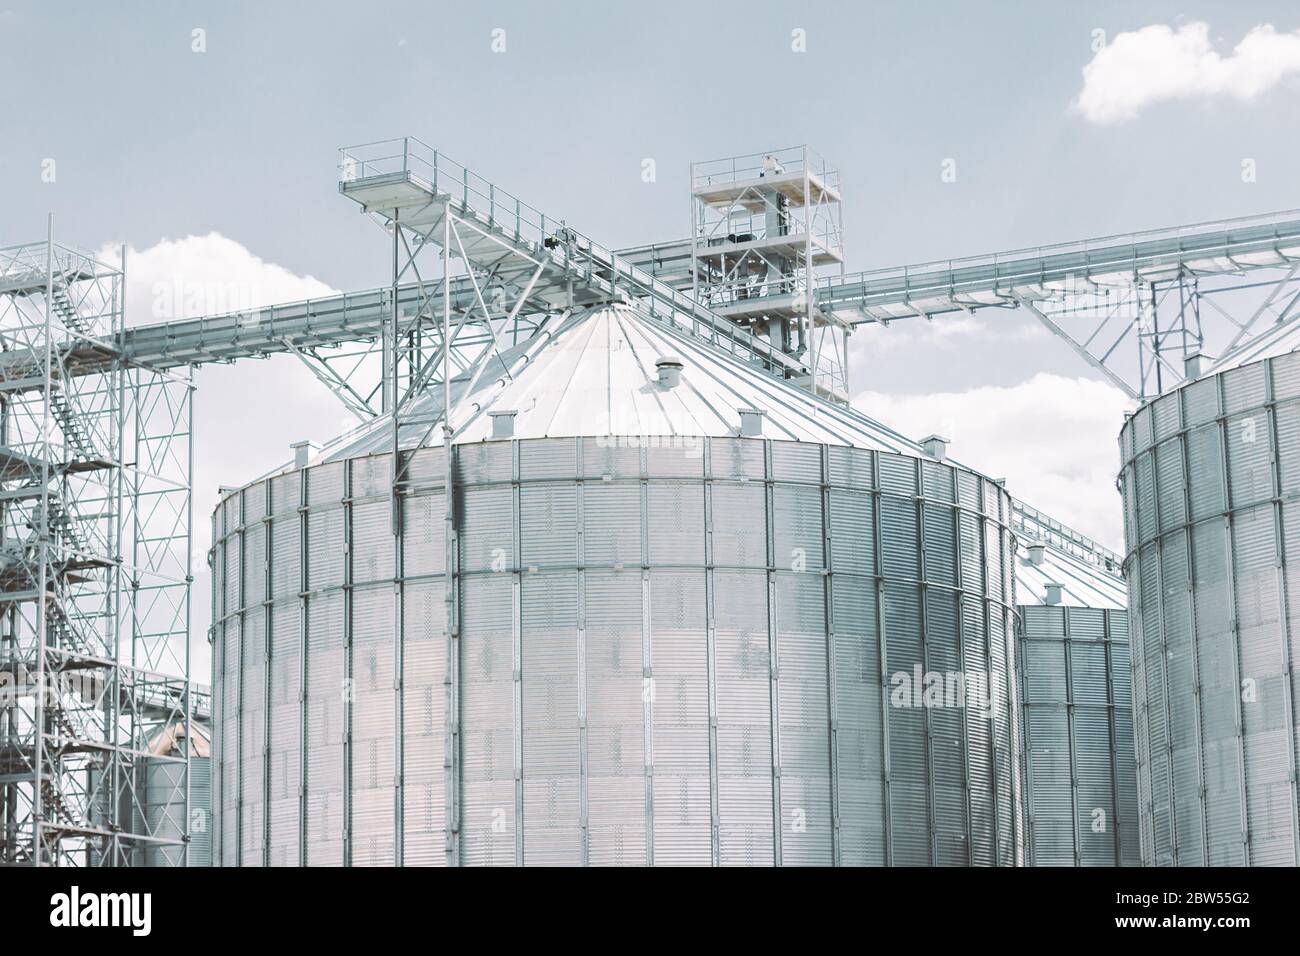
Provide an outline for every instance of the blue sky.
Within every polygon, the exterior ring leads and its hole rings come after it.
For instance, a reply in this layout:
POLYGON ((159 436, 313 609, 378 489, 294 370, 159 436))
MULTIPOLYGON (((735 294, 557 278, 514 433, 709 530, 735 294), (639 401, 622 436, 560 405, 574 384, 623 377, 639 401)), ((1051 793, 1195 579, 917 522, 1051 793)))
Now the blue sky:
MULTIPOLYGON (((808 142, 843 171, 848 268, 861 269, 1296 207, 1299 88, 1291 75, 1251 100, 1209 95, 1149 104, 1133 122, 1099 125, 1072 108, 1099 29, 1107 39, 1154 24, 1207 23, 1212 46, 1226 56, 1253 27, 1300 28, 1295 2, 934 2, 864 3, 748 2, 350 3, 34 3, 0 0, 0 245, 43 237, 46 213, 54 212, 60 239, 93 248, 123 240, 142 255, 162 241, 217 233, 295 280, 269 283, 279 299, 385 283, 386 241, 336 190, 336 149, 342 145, 410 134, 421 138, 533 204, 611 246, 675 238, 689 231, 688 162, 808 142), (957 182, 941 182, 941 162, 956 159, 957 182), (658 181, 642 183, 641 162, 656 160, 658 181), (794 29, 806 31, 807 53, 790 50, 794 29), (57 181, 41 182, 42 161, 57 162, 57 181), (190 49, 195 28, 206 30, 206 53, 190 49), (490 49, 495 28, 506 30, 506 53, 490 49), (1241 181, 1244 158, 1256 162, 1256 181, 1241 181)), ((1118 547, 1118 505, 1112 484, 1121 405, 1064 346, 1017 314, 996 312, 978 323, 855 336, 852 390, 884 421, 917 433, 955 429, 953 455, 1019 482, 1011 489, 1118 547)), ((332 437, 343 414, 291 360, 201 371, 196 515, 206 516, 217 484, 240 484, 285 459, 290 439, 332 437)))

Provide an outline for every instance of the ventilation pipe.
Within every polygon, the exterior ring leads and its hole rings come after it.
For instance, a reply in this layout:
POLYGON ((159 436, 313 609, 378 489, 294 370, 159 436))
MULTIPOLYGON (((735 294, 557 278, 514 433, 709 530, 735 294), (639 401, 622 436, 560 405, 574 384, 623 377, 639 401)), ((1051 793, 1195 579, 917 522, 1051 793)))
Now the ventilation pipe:
POLYGON ((1046 546, 1040 543, 1037 543, 1028 545, 1028 563, 1034 566, 1041 566, 1045 560, 1045 554, 1046 546))
POLYGON ((667 388, 674 388, 680 383, 683 364, 681 360, 672 356, 665 356, 658 359, 655 363, 658 375, 658 385, 667 388))
POLYGON ((950 440, 938 435, 931 435, 921 439, 920 444, 925 454, 941 462, 946 461, 946 450, 950 440))
POLYGON ((1044 586, 1045 594, 1044 603, 1048 605, 1056 605, 1061 604, 1063 584, 1055 582, 1047 582, 1044 586))
POLYGON ((294 453, 294 467, 296 471, 306 467, 313 455, 320 450, 321 446, 318 443, 307 440, 291 443, 290 447, 294 453))
POLYGON ((508 439, 514 437, 514 422, 517 410, 504 410, 488 411, 492 424, 492 439, 508 439))
POLYGON ((740 415, 740 436, 745 437, 762 437, 765 411, 751 408, 743 408, 738 410, 740 415))

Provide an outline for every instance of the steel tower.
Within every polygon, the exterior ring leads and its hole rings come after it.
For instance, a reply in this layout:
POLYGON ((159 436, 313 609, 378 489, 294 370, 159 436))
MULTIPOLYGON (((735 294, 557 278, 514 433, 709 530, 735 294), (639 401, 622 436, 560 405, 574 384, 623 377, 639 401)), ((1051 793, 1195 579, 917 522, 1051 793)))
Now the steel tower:
POLYGON ((52 223, 45 242, 0 249, 0 865, 123 865, 142 860, 146 848, 162 851, 157 857, 184 864, 187 821, 166 820, 174 835, 161 837, 159 821, 145 823, 141 790, 152 761, 180 765, 170 776, 180 793, 176 812, 186 813, 188 755, 150 755, 147 741, 168 722, 187 721, 203 708, 188 680, 191 383, 185 378, 126 361, 123 356, 124 269, 54 242, 52 223))

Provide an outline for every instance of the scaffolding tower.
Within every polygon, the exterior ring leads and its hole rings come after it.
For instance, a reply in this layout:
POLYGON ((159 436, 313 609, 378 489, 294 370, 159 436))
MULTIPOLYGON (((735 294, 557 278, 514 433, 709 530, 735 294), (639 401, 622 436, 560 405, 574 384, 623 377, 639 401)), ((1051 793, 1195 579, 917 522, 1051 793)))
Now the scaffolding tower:
POLYGON ((188 813, 188 753, 153 755, 147 743, 163 726, 189 721, 206 707, 189 684, 191 385, 187 378, 123 359, 124 265, 110 266, 90 254, 54 243, 52 221, 45 242, 0 249, 0 865, 116 865, 187 862, 187 819, 177 828, 174 816, 188 813), (144 790, 170 779, 170 819, 146 815, 144 790))
POLYGON ((849 324, 818 308, 815 296, 818 279, 843 274, 842 221, 839 174, 807 145, 692 164, 691 274, 694 296, 713 312, 762 337, 785 354, 801 360, 807 371, 786 375, 827 398, 848 403, 847 356, 849 324))

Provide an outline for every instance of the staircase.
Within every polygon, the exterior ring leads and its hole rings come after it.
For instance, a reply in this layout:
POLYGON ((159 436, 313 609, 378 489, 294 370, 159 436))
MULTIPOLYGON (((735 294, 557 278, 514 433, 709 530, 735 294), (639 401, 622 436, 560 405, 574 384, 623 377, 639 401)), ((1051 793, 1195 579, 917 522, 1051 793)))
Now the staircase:
POLYGON ((67 445, 77 457, 87 461, 97 460, 101 457, 97 451, 82 421, 61 390, 51 389, 49 399, 50 410, 65 438, 67 445))
POLYGON ((64 326, 70 330, 82 335, 89 335, 91 330, 90 320, 80 314, 69 298, 66 289, 57 289, 51 297, 52 309, 64 326))

